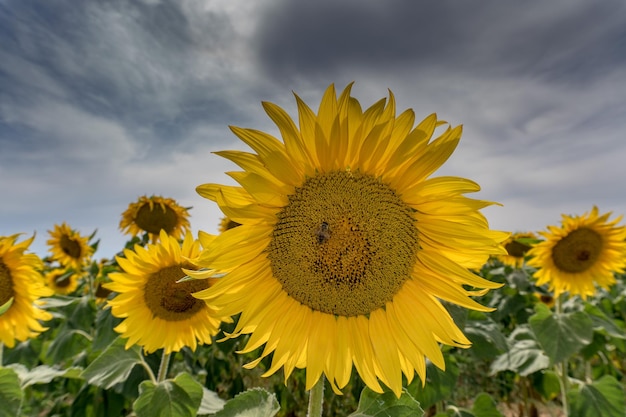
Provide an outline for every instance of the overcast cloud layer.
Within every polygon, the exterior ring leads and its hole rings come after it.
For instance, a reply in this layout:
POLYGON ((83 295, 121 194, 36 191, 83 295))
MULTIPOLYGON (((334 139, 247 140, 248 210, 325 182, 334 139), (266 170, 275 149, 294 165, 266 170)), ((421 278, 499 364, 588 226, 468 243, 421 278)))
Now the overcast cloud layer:
POLYGON ((438 173, 472 178, 484 188, 477 196, 504 204, 484 210, 493 228, 514 231, 536 231, 559 222, 561 213, 583 214, 595 204, 603 211, 626 214, 626 168, 626 3, 621 0, 487 1, 480 2, 391 0, 245 1, 148 1, 58 1, 0 0, 0 235, 37 232, 33 249, 43 255, 47 250, 48 229, 64 221, 87 236, 96 229, 101 242, 96 257, 111 257, 128 239, 117 230, 122 211, 140 196, 154 194, 172 198, 190 207, 192 229, 215 232, 221 215, 213 203, 196 195, 195 186, 208 182, 233 182, 223 173, 236 167, 210 152, 225 149, 246 149, 227 128, 230 124, 278 133, 263 111, 260 101, 274 101, 296 117, 293 90, 315 109, 325 88, 334 82, 339 90, 354 80, 353 94, 366 106, 394 91, 399 111, 411 106, 419 119, 433 112, 453 125, 464 124, 464 136, 456 152, 438 173))

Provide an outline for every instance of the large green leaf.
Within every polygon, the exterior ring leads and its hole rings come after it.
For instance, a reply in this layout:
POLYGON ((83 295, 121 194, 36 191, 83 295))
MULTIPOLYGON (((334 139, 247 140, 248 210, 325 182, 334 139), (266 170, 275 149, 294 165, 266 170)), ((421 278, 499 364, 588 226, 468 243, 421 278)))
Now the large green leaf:
POLYGON ((214 417, 272 417, 276 415, 280 409, 278 402, 275 395, 260 388, 254 388, 239 394, 225 403, 223 409, 214 414, 214 417))
POLYGON ((592 321, 594 330, 599 331, 604 331, 608 335, 612 337, 622 339, 626 339, 626 331, 618 325, 616 321, 607 316, 600 308, 591 304, 587 303, 585 306, 585 310, 589 315, 592 321))
POLYGON ((203 391, 202 394, 202 398, 198 412, 199 415, 203 415, 207 414, 214 413, 223 409, 225 401, 218 396, 215 392, 202 387, 203 391))
POLYGON ((138 417, 195 417, 199 408, 202 397, 202 386, 190 376, 184 373, 177 376, 175 379, 162 381, 155 385, 152 381, 145 381, 140 384, 140 395, 134 403, 134 411, 138 417))
POLYGON ((46 353, 46 359, 54 364, 58 364, 75 359, 75 357, 89 349, 91 342, 85 332, 79 329, 69 329, 67 326, 63 325, 51 344, 50 344, 46 353))
POLYGON ((387 391, 381 394, 377 393, 366 387, 361 394, 358 407, 356 411, 349 416, 352 417, 419 417, 424 415, 424 412, 417 401, 404 389, 399 399, 392 391, 387 391))
POLYGON ((492 397, 486 393, 480 393, 475 399, 473 404, 472 409, 473 414, 477 417, 503 417, 503 416, 496 407, 496 403, 492 397))
POLYGON ((445 400, 451 396, 457 385, 459 373, 459 368, 454 361, 447 357, 446 370, 442 371, 428 360, 426 367, 426 381, 423 385, 420 379, 415 379, 412 383, 408 385, 407 390, 420 404, 423 408, 427 409, 436 403, 445 400))
POLYGON ((21 387, 25 388, 31 385, 38 384, 43 384, 51 382, 54 378, 61 377, 76 379, 80 379, 80 374, 83 368, 77 367, 72 367, 65 369, 59 369, 44 365, 38 366, 30 370, 29 370, 24 366, 20 364, 11 364, 7 366, 11 368, 17 373, 21 383, 21 387))
POLYGON ((81 377, 86 379, 88 383, 107 389, 118 383, 125 381, 128 377, 135 366, 142 363, 142 358, 140 348, 135 345, 128 349, 124 348, 125 341, 118 338, 82 372, 81 377))
POLYGON ((491 375, 503 371, 508 370, 518 373, 522 376, 526 376, 538 371, 548 368, 550 365, 550 359, 546 356, 536 340, 535 340, 531 331, 527 326, 520 326, 512 332, 507 341, 510 346, 508 351, 495 358, 491 365, 491 375))
POLYGON ((584 385, 577 391, 571 391, 568 396, 570 400, 571 408, 570 417, 624 417, 626 408, 625 392, 621 385, 613 376, 606 375, 591 384, 584 385))
POLYGON ((507 344, 505 336, 503 335, 499 325, 491 320, 483 320, 481 321, 468 321, 464 330, 465 334, 472 343, 472 346, 469 352, 482 359, 490 359, 506 350, 507 344))
POLYGON ((0 368, 0 417, 13 417, 18 416, 22 401, 23 394, 20 386, 20 382, 17 374, 13 369, 5 368, 0 368))
POLYGON ((547 355, 550 359, 552 363, 560 363, 581 349, 592 341, 593 333, 593 324, 591 319, 588 314, 580 311, 571 313, 554 313, 542 304, 538 304, 536 308, 536 314, 530 317, 529 322, 537 340, 547 355))

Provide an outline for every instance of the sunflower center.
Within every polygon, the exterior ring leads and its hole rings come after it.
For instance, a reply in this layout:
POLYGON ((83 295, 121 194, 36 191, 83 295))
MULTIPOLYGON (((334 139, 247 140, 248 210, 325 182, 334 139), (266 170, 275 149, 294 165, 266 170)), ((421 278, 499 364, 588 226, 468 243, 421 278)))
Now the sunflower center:
POLYGON ((12 278, 11 273, 9 268, 0 257, 0 306, 1 306, 8 302, 15 295, 14 290, 12 278))
POLYGON ((65 254, 74 259, 80 259, 82 253, 81 246, 79 241, 73 239, 65 234, 60 236, 60 247, 65 254))
POLYGON ((139 208, 136 215, 135 220, 136 225, 146 232, 154 234, 159 234, 162 229, 168 234, 171 234, 177 225, 178 219, 176 212, 170 207, 166 205, 153 204, 151 208, 150 204, 146 203, 139 208))
MULTIPOLYGON (((190 318, 203 308, 205 304, 203 301, 193 297, 192 293, 205 289, 209 286, 208 280, 192 280, 179 283, 175 282, 186 276, 179 265, 166 267, 152 274, 147 281, 144 288, 144 296, 146 304, 155 316, 163 319, 167 321, 178 321, 190 318)), ((190 267, 188 264, 181 267, 186 268, 190 267)))
POLYGON ((71 282, 71 275, 66 273, 55 278, 55 282, 54 283, 56 287, 60 288, 64 288, 69 286, 71 282))
POLYGON ((560 270, 571 273, 583 272, 593 266, 600 254, 603 246, 603 241, 601 236, 595 231, 589 228, 580 228, 573 231, 559 241, 554 247, 552 251, 552 258, 555 265, 560 270))
POLYGON ((289 197, 289 202, 278 214, 278 219, 268 249, 268 257, 274 275, 288 294, 293 298, 315 310, 330 314, 346 316, 366 315, 390 301, 406 280, 410 277, 419 247, 416 223, 412 215, 413 210, 388 186, 375 177, 357 172, 337 171, 310 177, 289 197))
POLYGON ((523 258, 528 250, 532 249, 530 246, 517 241, 513 241, 506 244, 505 248, 510 256, 518 258, 523 258))

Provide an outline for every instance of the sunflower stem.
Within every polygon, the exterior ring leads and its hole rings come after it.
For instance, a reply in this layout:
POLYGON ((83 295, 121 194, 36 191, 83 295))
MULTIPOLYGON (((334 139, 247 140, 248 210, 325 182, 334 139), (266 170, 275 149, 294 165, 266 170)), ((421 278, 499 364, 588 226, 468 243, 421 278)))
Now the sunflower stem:
MULTIPOLYGON (((559 381, 561 393, 561 398, 564 415, 566 417, 568 416, 568 403, 567 399, 568 381, 568 368, 566 360, 558 364, 555 364, 556 372, 559 377, 559 381)), ((563 301, 564 295, 560 294, 556 301, 556 314, 558 315, 562 314, 563 308, 563 301)))
POLYGON ((3 350, 4 346, 3 342, 0 341, 0 367, 4 366, 3 365, 3 350))
POLYGON ((169 365, 170 353, 165 353, 164 349, 163 354, 161 360, 157 377, 157 382, 162 382, 166 377, 169 365))
POLYGON ((321 417, 322 415, 324 395, 324 385, 325 379, 324 374, 322 374, 315 385, 312 388, 309 393, 309 400, 307 417, 321 417))

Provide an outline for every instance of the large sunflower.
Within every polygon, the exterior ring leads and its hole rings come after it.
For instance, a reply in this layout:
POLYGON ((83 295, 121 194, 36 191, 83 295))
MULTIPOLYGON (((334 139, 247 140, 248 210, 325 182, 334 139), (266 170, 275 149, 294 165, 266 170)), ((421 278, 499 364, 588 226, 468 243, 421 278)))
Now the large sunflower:
POLYGON ((227 315, 241 314, 233 335, 252 334, 243 352, 250 352, 265 344, 264 351, 251 367, 273 352, 272 363, 267 376, 284 366, 285 378, 296 368, 307 368, 306 389, 310 389, 324 372, 336 392, 348 383, 353 363, 366 385, 381 393, 380 380, 400 396, 403 372, 410 382, 416 373, 425 381, 425 356, 442 369, 446 365, 438 343, 467 348, 471 343, 456 326, 440 299, 478 310, 488 310, 469 297, 500 286, 477 276, 467 269, 481 267, 491 254, 505 253, 500 244, 509 234, 489 230, 486 219, 477 211, 492 203, 467 198, 461 194, 480 190, 478 185, 470 180, 454 177, 427 178, 452 154, 461 136, 461 127, 447 128, 437 139, 430 141, 436 127, 444 124, 433 114, 414 128, 414 112, 408 109, 396 118, 393 93, 364 111, 347 86, 338 99, 332 84, 323 96, 317 116, 297 95, 299 129, 282 108, 268 102, 263 106, 282 134, 283 142, 263 132, 235 127, 231 130, 257 153, 230 151, 217 153, 239 165, 244 171, 229 173, 242 187, 211 184, 200 185, 197 193, 216 202, 227 217, 241 225, 225 231, 208 244, 197 261, 213 273, 227 273, 214 287, 196 294, 227 315))
POLYGON ((497 256, 500 261, 506 265, 516 268, 520 268, 523 264, 526 257, 527 253, 532 247, 529 241, 532 241, 536 239, 536 235, 533 233, 513 233, 503 244, 503 245, 507 252, 506 254, 497 256))
POLYGON ((181 247, 177 239, 161 230, 158 244, 149 244, 146 248, 136 245, 134 251, 124 250, 125 257, 116 257, 123 272, 109 274, 110 282, 102 286, 117 293, 113 299, 108 301, 114 316, 125 319, 114 329, 127 339, 126 348, 136 344, 143 346, 145 351, 149 353, 162 348, 168 353, 178 351, 186 346, 195 351, 197 344, 210 344, 212 336, 218 332, 220 320, 215 313, 204 301, 194 298, 191 293, 208 288, 212 281, 194 280, 178 283, 186 274, 181 268, 196 269, 187 259, 198 257, 200 250, 200 243, 194 240, 191 234, 186 234, 181 247))
POLYGON ((15 345, 15 341, 24 341, 46 330, 39 322, 52 319, 51 314, 39 308, 40 304, 38 298, 52 295, 53 291, 44 286, 42 278, 38 270, 42 268, 42 261, 34 254, 24 254, 34 239, 32 238, 16 243, 18 234, 6 237, 0 236, 0 306, 4 306, 10 303, 10 307, 0 317, 0 342, 11 348, 15 345))
POLYGON ((166 198, 159 196, 141 196, 138 201, 130 204, 126 211, 122 214, 122 218, 119 226, 123 233, 135 236, 141 233, 148 233, 153 243, 158 238, 161 230, 174 237, 180 239, 182 235, 190 230, 189 215, 187 209, 178 205, 176 201, 170 198, 166 198))
POLYGON ((80 270, 86 263, 93 252, 93 248, 88 244, 89 238, 81 236, 79 233, 72 229, 64 222, 60 225, 54 225, 54 231, 49 231, 50 239, 46 242, 50 247, 52 255, 52 259, 57 261, 64 266, 80 270))
POLYGON ((530 258, 528 265, 539 268, 535 274, 537 285, 549 284, 550 290, 554 292, 556 298, 567 291, 571 296, 578 295, 584 298, 594 294, 596 285, 606 289, 615 283, 615 273, 623 272, 626 267, 626 227, 617 225, 622 216, 610 221, 611 212, 599 216, 598 208, 594 206, 590 213, 579 216, 562 215, 562 227, 548 226, 548 232, 539 232, 545 239, 528 252, 530 258))

